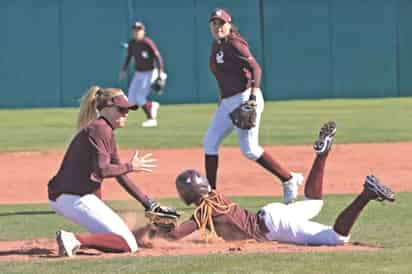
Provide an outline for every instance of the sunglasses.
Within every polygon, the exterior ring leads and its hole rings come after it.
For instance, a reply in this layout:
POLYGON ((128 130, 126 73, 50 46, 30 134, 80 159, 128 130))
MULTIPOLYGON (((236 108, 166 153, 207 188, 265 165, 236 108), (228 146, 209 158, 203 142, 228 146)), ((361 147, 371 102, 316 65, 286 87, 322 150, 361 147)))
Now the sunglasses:
POLYGON ((117 106, 115 106, 118 112, 123 115, 128 114, 129 110, 128 108, 124 108, 117 106))
POLYGON ((226 22, 221 19, 216 18, 210 21, 213 25, 216 25, 221 26, 225 24, 226 22))

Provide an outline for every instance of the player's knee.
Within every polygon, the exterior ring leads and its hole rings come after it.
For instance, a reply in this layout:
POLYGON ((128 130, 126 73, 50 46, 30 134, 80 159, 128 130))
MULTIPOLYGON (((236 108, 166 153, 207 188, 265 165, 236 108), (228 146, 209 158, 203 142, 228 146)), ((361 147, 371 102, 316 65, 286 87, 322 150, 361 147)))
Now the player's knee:
POLYGON ((305 197, 304 203, 305 201, 305 206, 312 209, 314 211, 320 212, 323 207, 324 203, 325 202, 321 199, 313 199, 305 197))
POLYGON ((256 161, 262 155, 263 151, 263 149, 259 147, 241 147, 242 154, 247 158, 251 160, 256 161))
POLYGON ((340 245, 345 245, 343 244, 348 243, 350 239, 350 234, 349 236, 345 236, 341 235, 338 233, 332 230, 332 234, 329 240, 329 245, 335 246, 340 245))
POLYGON ((217 155, 218 153, 218 144, 212 141, 206 137, 205 137, 203 141, 203 147, 205 154, 212 155, 217 155))
POLYGON ((144 99, 136 99, 136 106, 137 104, 140 108, 141 107, 146 104, 146 100, 144 99))

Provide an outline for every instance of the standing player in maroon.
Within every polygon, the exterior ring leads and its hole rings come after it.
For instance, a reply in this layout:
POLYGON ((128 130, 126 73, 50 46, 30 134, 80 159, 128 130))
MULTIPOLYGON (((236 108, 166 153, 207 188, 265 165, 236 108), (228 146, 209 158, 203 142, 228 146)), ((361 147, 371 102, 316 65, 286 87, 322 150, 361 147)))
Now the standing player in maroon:
POLYGON ((218 149, 223 139, 230 133, 235 130, 243 155, 249 159, 255 161, 282 181, 284 196, 284 203, 289 204, 297 198, 299 185, 303 183, 303 176, 299 173, 290 172, 268 154, 259 144, 259 125, 264 106, 264 100, 260 89, 261 69, 249 49, 248 44, 233 25, 231 16, 226 10, 218 9, 211 14, 210 21, 210 27, 211 33, 215 40, 212 45, 210 60, 210 68, 218 83, 220 90, 220 103, 206 133, 203 143, 205 154, 205 165, 206 175, 212 188, 216 190, 216 180, 218 165, 218 149), (245 101, 250 101, 257 106, 256 126, 248 130, 235 128, 228 114, 245 101))
POLYGON ((143 109, 147 117, 147 121, 142 123, 142 127, 155 127, 158 125, 157 120, 157 114, 159 107, 159 103, 154 101, 147 101, 147 98, 151 91, 151 84, 158 78, 166 79, 166 75, 164 72, 164 67, 162 58, 154 42, 145 35, 145 26, 140 22, 136 22, 132 25, 133 37, 128 43, 128 53, 120 75, 121 80, 125 78, 128 65, 132 57, 134 58, 135 68, 136 71, 130 85, 128 95, 128 100, 133 104, 135 104, 143 109), (153 64, 157 62, 157 67, 153 64))
POLYGON ((124 127, 127 120, 129 109, 136 109, 128 101, 122 90, 110 88, 104 89, 94 86, 83 96, 78 119, 78 132, 74 137, 66 152, 62 163, 57 173, 50 181, 48 185, 48 195, 51 207, 59 214, 88 230, 91 234, 76 234, 61 230, 56 234, 59 247, 59 256, 73 256, 76 250, 81 247, 94 248, 102 251, 123 252, 134 252, 138 249, 135 237, 121 218, 101 200, 101 186, 105 178, 116 178, 117 182, 147 210, 158 212, 163 212, 164 208, 146 196, 130 179, 127 174, 133 172, 151 171, 153 160, 150 153, 140 157, 137 152, 128 162, 120 162, 113 130, 124 127))

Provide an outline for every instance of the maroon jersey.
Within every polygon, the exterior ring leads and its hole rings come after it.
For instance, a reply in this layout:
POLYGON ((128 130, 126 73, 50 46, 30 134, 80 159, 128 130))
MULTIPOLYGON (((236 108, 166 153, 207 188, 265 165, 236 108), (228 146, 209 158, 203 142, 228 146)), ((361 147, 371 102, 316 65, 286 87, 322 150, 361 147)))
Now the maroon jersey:
MULTIPOLYGON (((49 200, 55 200, 61 194, 72 194, 82 196, 86 194, 94 193, 99 196, 101 185, 104 178, 115 177, 121 185, 125 180, 130 183, 130 179, 125 174, 132 171, 132 165, 129 163, 121 163, 119 158, 113 130, 108 121, 103 118, 98 118, 77 133, 69 146, 59 170, 55 176, 50 181, 48 185, 49 200)), ((147 198, 142 193, 138 193, 139 197, 142 202, 146 202, 147 198)))
POLYGON ((213 41, 209 63, 210 68, 218 83, 220 90, 220 98, 226 98, 242 92, 251 87, 260 88, 261 72, 260 67, 251 53, 247 42, 238 34, 232 33, 227 39, 223 39, 218 41, 213 41))
MULTIPOLYGON (((251 239, 254 239, 260 241, 265 241, 264 233, 261 230, 258 217, 256 213, 240 208, 237 204, 233 204, 227 213, 220 213, 213 209, 212 216, 217 235, 228 241, 251 239)), ((180 225, 170 232, 168 236, 175 239, 179 239, 197 230, 198 228, 193 215, 192 218, 180 225)), ((226 204, 230 204, 232 202, 223 195, 221 196, 226 204)), ((217 196, 211 196, 213 200, 217 196)))
POLYGON ((140 41, 133 39, 128 42, 128 53, 123 69, 126 70, 131 58, 134 57, 136 71, 149 71, 154 69, 154 61, 156 60, 159 69, 163 72, 163 61, 161 56, 154 42, 148 37, 145 37, 140 41))

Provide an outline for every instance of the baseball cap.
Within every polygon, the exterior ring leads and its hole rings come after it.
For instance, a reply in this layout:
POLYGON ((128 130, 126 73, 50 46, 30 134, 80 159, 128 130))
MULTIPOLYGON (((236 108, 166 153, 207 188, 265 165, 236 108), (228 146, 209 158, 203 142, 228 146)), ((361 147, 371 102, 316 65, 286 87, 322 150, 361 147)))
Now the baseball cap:
POLYGON ((104 109, 102 108, 107 107, 116 106, 125 109, 135 110, 139 107, 138 106, 134 104, 130 104, 130 103, 127 98, 124 94, 120 94, 108 100, 105 100, 98 105, 97 108, 99 110, 104 109))
POLYGON ((211 21, 215 19, 218 19, 223 21, 227 23, 230 23, 232 19, 231 20, 231 16, 228 11, 227 11, 223 9, 219 8, 215 10, 211 13, 210 20, 208 21, 211 21))
POLYGON ((137 21, 132 24, 132 29, 137 29, 135 30, 140 29, 145 29, 145 27, 143 23, 139 21, 137 21))
POLYGON ((121 108, 125 108, 133 110, 135 110, 137 109, 137 105, 135 104, 130 104, 130 103, 125 95, 123 94, 124 95, 119 95, 112 98, 113 104, 121 108))

